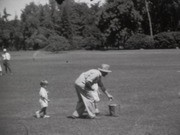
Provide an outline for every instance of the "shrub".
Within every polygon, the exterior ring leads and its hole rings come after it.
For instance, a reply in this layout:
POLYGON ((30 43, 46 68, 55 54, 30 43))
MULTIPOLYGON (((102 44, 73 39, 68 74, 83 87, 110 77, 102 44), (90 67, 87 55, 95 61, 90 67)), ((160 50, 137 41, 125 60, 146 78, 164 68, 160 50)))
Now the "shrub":
POLYGON ((40 34, 35 36, 34 37, 33 43, 34 41, 33 50, 35 50, 40 49, 45 47, 46 45, 47 47, 47 39, 44 35, 40 34))
POLYGON ((45 50, 52 51, 60 51, 69 50, 69 49, 71 46, 68 40, 64 37, 56 35, 51 35, 48 39, 48 44, 45 48, 45 50))
POLYGON ((154 36, 155 43, 155 47, 158 48, 162 49, 173 48, 180 47, 180 32, 162 32, 164 33, 160 33, 154 36))
POLYGON ((101 43, 101 41, 96 38, 92 36, 91 37, 87 37, 84 39, 84 43, 83 47, 87 50, 101 49, 102 48, 101 43))
POLYGON ((175 46, 180 48, 180 32, 174 32, 173 34, 175 41, 176 46, 175 44, 175 46))
POLYGON ((140 48, 147 49, 153 49, 154 47, 154 41, 150 36, 142 34, 138 34, 131 36, 127 41, 125 44, 124 48, 127 49, 142 49, 140 48))
POLYGON ((81 36, 76 36, 74 37, 73 38, 73 49, 81 49, 85 44, 84 38, 81 36))

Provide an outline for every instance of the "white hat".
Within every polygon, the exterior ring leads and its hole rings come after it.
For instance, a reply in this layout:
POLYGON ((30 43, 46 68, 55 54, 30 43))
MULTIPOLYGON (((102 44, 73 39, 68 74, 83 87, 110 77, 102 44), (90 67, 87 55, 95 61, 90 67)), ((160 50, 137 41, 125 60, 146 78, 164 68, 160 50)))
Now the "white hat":
POLYGON ((106 64, 102 64, 101 66, 102 67, 97 69, 103 72, 109 73, 113 71, 109 70, 110 66, 111 65, 106 64))
POLYGON ((6 52, 8 50, 4 48, 3 51, 6 52))

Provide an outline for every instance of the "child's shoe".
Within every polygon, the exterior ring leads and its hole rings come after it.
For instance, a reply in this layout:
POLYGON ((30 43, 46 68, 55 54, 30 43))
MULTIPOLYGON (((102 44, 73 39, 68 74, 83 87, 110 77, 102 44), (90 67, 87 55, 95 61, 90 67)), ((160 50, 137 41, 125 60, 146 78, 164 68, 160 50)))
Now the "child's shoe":
POLYGON ((39 111, 36 111, 36 118, 40 118, 40 116, 39 111))
POLYGON ((100 112, 98 108, 95 109, 95 114, 98 115, 100 114, 100 112))
POLYGON ((47 115, 44 115, 43 118, 49 118, 51 116, 47 115))

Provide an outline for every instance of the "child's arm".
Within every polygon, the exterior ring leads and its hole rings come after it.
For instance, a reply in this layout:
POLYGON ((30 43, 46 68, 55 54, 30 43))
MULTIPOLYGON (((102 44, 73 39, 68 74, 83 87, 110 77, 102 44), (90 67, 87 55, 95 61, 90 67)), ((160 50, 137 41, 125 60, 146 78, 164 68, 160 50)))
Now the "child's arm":
POLYGON ((51 101, 49 99, 45 99, 49 102, 51 101))
POLYGON ((39 94, 40 94, 41 99, 45 101, 49 101, 48 102, 50 101, 48 97, 48 91, 41 89, 39 94))
POLYGON ((48 102, 49 102, 51 101, 47 98, 44 99, 48 102))
POLYGON ((47 102, 51 101, 47 98, 43 96, 40 97, 45 101, 49 101, 47 102))

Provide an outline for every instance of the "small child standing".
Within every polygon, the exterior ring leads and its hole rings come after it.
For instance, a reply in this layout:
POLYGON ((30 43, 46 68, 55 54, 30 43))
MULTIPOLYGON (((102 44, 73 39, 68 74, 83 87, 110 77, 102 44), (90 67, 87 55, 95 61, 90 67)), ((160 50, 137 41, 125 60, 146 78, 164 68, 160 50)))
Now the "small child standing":
POLYGON ((40 97, 39 102, 41 106, 41 109, 37 111, 36 112, 36 117, 39 118, 48 118, 51 116, 47 115, 46 109, 47 110, 49 100, 50 101, 48 97, 48 92, 46 88, 47 88, 48 82, 47 80, 42 80, 40 83, 41 88, 40 86, 40 92, 39 93, 40 97))
POLYGON ((99 90, 99 87, 97 83, 96 83, 92 85, 93 92, 92 90, 91 93, 94 98, 95 112, 96 115, 100 114, 100 112, 98 108, 98 103, 100 100, 99 94, 100 95, 101 94, 99 90))

